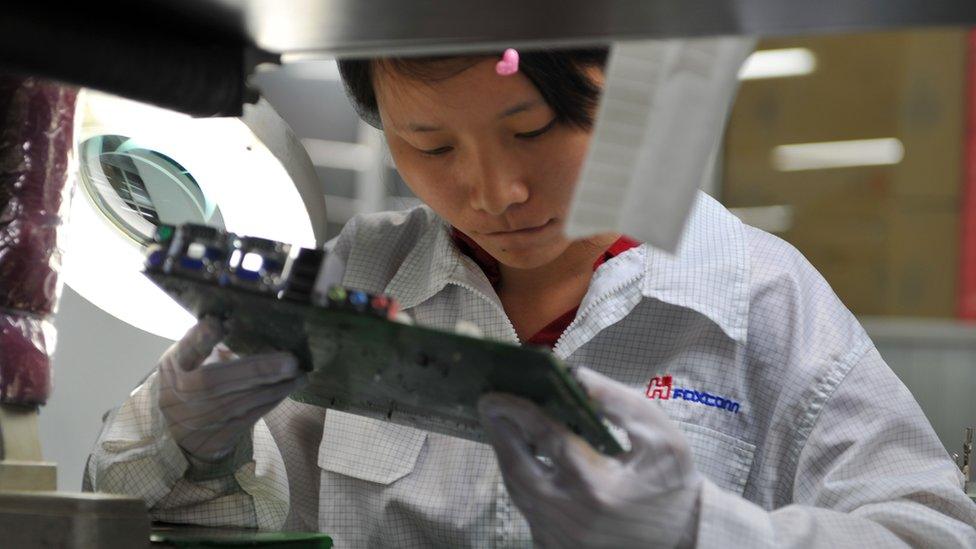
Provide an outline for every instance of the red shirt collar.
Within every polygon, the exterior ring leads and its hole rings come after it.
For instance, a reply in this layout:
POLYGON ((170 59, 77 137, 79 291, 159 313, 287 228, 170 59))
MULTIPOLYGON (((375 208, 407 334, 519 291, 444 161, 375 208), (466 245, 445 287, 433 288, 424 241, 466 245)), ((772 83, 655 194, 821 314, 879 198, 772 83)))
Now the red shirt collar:
MULTIPOLYGON (((482 248, 471 238, 457 229, 452 227, 452 238, 460 251, 475 261, 485 274, 492 286, 496 287, 500 281, 500 271, 498 261, 482 248)), ((557 317, 545 327, 524 343, 528 344, 543 345, 552 348, 556 342, 575 317, 578 306, 557 317)), ((610 259, 632 248, 639 246, 640 242, 626 236, 622 235, 602 254, 594 262, 593 267, 594 271, 601 265, 610 259)))

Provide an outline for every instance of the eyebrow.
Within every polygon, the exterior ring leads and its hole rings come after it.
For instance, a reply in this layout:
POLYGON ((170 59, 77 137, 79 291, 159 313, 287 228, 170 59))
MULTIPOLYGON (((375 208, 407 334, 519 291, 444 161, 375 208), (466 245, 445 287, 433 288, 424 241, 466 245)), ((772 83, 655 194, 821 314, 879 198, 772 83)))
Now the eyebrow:
POLYGON ((501 119, 530 110, 540 105, 540 100, 528 100, 515 105, 507 109, 498 115, 497 119, 501 119))
MULTIPOLYGON (((538 100, 529 100, 517 104, 501 112, 496 119, 503 119, 533 109, 542 103, 538 100)), ((407 130, 414 133, 424 133, 441 131, 442 127, 416 123, 411 123, 407 125, 407 130)))
POLYGON ((415 123, 408 124, 406 129, 411 132, 417 133, 442 131, 442 128, 438 126, 433 126, 415 123))

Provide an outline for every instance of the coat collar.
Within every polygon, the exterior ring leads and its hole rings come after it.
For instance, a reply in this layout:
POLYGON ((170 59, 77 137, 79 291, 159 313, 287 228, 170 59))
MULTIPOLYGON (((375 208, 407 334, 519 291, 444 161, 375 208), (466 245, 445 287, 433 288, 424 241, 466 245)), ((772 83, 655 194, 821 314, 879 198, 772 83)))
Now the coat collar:
MULTIPOLYGON (((676 254, 667 253, 645 244, 622 254, 599 269, 581 309, 591 300, 599 299, 603 293, 621 290, 613 281, 619 278, 630 284, 639 284, 642 296, 693 310, 710 319, 730 338, 740 343, 746 342, 749 295, 748 255, 744 227, 741 222, 713 199, 700 192, 676 254), (635 267, 644 271, 608 277, 602 274, 610 268, 632 266, 641 255, 635 267)), ((428 226, 384 290, 398 299, 402 308, 409 309, 429 299, 452 283, 472 288, 497 303, 498 299, 491 285, 479 267, 459 250, 451 238, 449 226, 437 217, 435 221, 428 226)))
POLYGON ((454 283, 473 288, 487 297, 498 301, 495 292, 487 278, 475 262, 462 253, 457 247, 450 235, 450 227, 438 217, 434 216, 434 220, 418 238, 417 245, 410 251, 397 271, 386 287, 385 293, 396 297, 402 309, 410 309, 431 298, 449 284, 454 283))
POLYGON ((744 224, 707 194, 700 192, 686 226, 677 253, 672 254, 647 246, 642 291, 643 296, 691 309, 707 317, 719 326, 728 337, 742 344, 746 341, 750 294, 749 283, 749 261, 744 224))

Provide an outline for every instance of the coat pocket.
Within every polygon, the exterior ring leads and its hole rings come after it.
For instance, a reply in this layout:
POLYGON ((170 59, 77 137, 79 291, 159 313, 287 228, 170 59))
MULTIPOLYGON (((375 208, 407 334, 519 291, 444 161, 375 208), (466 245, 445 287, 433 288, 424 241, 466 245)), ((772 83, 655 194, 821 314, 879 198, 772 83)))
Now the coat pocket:
POLYGON ((425 431, 333 410, 327 410, 325 417, 322 440, 319 449, 318 464, 321 469, 362 480, 385 485, 390 484, 412 472, 428 435, 425 431))
POLYGON ((681 421, 675 421, 683 432, 691 448, 697 471, 720 487, 735 494, 742 495, 747 482, 754 458, 756 447, 752 444, 710 428, 681 421))

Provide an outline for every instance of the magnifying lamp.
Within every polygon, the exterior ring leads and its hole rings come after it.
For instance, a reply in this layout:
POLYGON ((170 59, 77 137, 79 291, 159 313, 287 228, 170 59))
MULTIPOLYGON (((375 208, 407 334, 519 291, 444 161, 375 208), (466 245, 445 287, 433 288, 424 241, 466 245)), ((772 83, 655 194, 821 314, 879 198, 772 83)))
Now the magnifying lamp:
POLYGON ((65 283, 90 302, 124 322, 151 333, 174 340, 179 338, 196 320, 141 274, 144 249, 158 224, 202 223, 244 235, 258 236, 308 247, 323 245, 326 237, 325 201, 313 165, 296 136, 265 100, 246 106, 242 118, 198 119, 163 109, 87 90, 80 99, 76 130, 78 171, 66 238, 62 275, 65 283))

